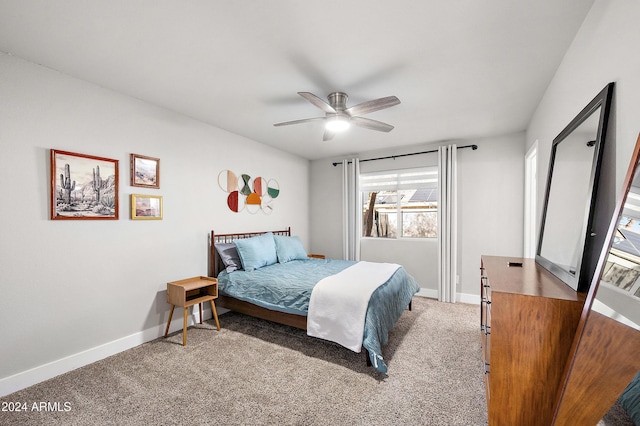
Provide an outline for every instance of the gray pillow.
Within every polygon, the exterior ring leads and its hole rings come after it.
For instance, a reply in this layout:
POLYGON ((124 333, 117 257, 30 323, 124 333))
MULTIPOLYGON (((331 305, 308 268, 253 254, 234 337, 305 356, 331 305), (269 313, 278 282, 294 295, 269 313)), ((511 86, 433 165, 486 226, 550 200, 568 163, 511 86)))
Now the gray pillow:
POLYGON ((230 273, 234 271, 242 269, 240 258, 235 244, 231 243, 216 243, 215 246, 216 250, 220 256, 221 259, 226 268, 226 272, 230 273))

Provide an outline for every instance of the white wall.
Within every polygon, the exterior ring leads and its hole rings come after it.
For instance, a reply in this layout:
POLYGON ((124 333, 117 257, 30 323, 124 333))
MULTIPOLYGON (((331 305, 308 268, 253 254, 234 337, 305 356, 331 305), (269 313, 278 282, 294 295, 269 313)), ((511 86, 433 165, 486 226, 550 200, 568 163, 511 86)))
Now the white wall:
POLYGON ((437 289, 438 245, 436 239, 402 239, 366 238, 361 241, 361 259, 374 262, 388 262, 401 264, 416 280, 422 289, 421 293, 429 297, 437 297, 437 289))
POLYGON ((308 161, 174 113, 101 88, 5 54, 0 54, 0 213, 0 335, 3 341, 0 353, 0 395, 138 343, 161 336, 167 319, 166 282, 208 273, 208 235, 211 229, 222 232, 273 230, 288 227, 308 245, 309 167, 308 161), (120 160, 120 219, 116 221, 50 221, 49 216, 49 150, 53 148, 120 160), (226 205, 226 195, 217 185, 217 174, 224 169, 278 180, 282 194, 275 201, 272 215, 231 212, 226 205), (161 159, 161 187, 157 190, 129 187, 129 153, 153 156, 161 159), (156 194, 164 196, 164 219, 160 221, 130 221, 130 193, 156 194))
POLYGON ((482 255, 510 256, 519 257, 523 256, 524 178, 524 133, 513 134, 470 141, 478 145, 478 150, 459 152, 458 182, 459 186, 458 203, 459 260, 460 282, 458 289, 459 293, 480 295, 479 277, 480 259, 482 255))
MULTIPOLYGON (((479 147, 475 151, 468 148, 458 150, 459 213, 458 217, 459 235, 459 276, 458 293, 465 295, 479 295, 479 276, 480 256, 484 254, 495 255, 522 256, 524 161, 524 133, 459 141, 454 142, 459 146, 475 144, 479 147)), ((312 161, 310 183, 311 250, 336 258, 342 258, 341 186, 342 166, 332 167, 332 159, 312 161)), ((426 295, 437 295, 437 240, 405 241, 366 239, 361 243, 361 256, 363 260, 395 262, 402 264, 416 279, 426 295)), ((417 167, 437 164, 437 156, 433 154, 420 155, 361 163, 361 172, 417 167)), ((421 144, 410 148, 362 153, 357 156, 362 159, 437 149, 436 144, 421 144)))
POLYGON ((637 22, 640 11, 640 1, 596 0, 563 60, 534 114, 526 133, 527 148, 539 139, 538 172, 538 205, 542 207, 552 141, 575 116, 608 82, 615 82, 608 141, 615 168, 614 184, 610 185, 614 194, 618 196, 640 128, 640 56, 634 53, 640 44, 640 27, 637 22))

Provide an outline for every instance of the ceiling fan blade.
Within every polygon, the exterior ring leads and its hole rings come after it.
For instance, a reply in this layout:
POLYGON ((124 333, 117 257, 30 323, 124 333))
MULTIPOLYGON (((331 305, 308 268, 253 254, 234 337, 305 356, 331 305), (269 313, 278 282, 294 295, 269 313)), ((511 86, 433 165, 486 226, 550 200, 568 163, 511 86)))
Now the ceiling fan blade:
POLYGON ((309 92, 298 92, 299 95, 303 97, 311 103, 322 110, 327 113, 336 113, 336 111, 333 107, 323 100, 315 95, 309 92))
POLYGON ((393 126, 379 121, 357 116, 353 116, 351 119, 351 123, 360 127, 383 132, 389 132, 395 127, 393 126))
POLYGON ((395 96, 390 96, 386 97, 364 102, 349 108, 346 111, 349 115, 354 116, 370 113, 376 111, 394 106, 400 104, 400 100, 395 96))
POLYGON ((274 124, 274 126, 281 126, 297 124, 324 120, 327 118, 325 117, 313 117, 315 118, 310 118, 291 121, 278 123, 274 124))

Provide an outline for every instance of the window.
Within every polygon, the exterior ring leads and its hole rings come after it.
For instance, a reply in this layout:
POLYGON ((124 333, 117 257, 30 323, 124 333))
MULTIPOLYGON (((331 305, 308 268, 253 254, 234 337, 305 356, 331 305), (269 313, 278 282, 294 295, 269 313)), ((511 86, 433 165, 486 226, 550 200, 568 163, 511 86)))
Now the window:
POLYGON ((437 167, 360 174, 360 187, 362 198, 362 228, 364 237, 395 238, 437 238, 437 192, 438 176, 437 167))

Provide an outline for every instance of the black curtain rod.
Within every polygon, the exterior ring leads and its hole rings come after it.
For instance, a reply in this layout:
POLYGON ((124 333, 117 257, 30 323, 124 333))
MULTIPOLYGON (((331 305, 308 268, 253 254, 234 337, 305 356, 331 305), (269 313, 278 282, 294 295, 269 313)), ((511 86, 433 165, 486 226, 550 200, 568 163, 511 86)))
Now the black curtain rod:
MULTIPOLYGON (((402 157, 431 153, 438 152, 437 148, 436 150, 432 150, 412 153, 403 154, 381 157, 373 158, 360 160, 360 162, 364 162, 371 161, 386 159, 394 159, 402 157)), ((474 144, 470 145, 457 147, 457 149, 472 148, 472 150, 477 150, 478 146, 474 144)), ((334 167, 343 163, 341 162, 332 162, 334 167)), ((347 164, 353 163, 349 160, 347 164)))

